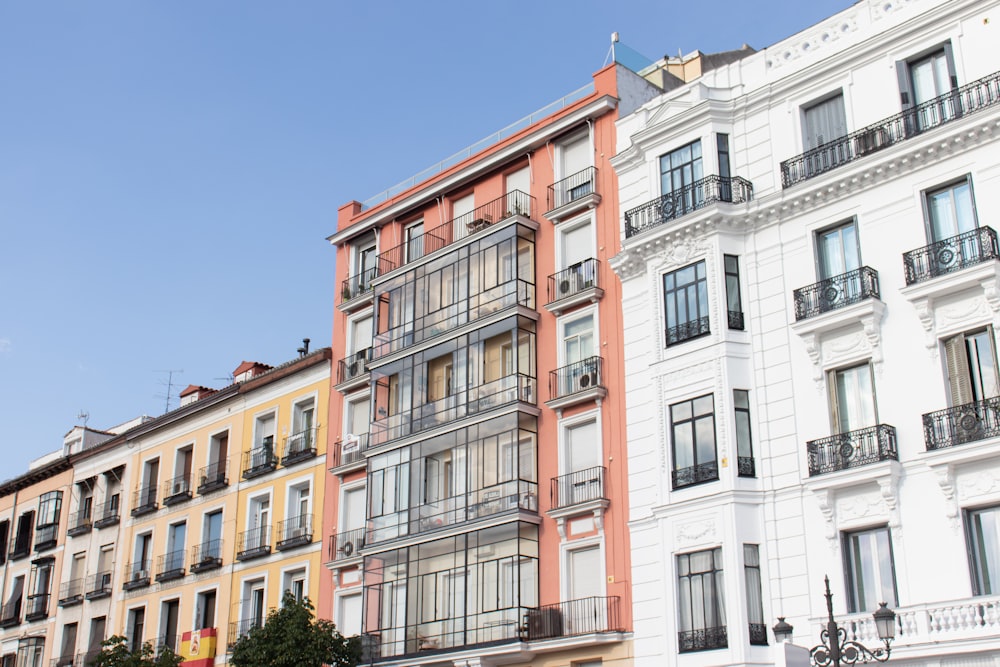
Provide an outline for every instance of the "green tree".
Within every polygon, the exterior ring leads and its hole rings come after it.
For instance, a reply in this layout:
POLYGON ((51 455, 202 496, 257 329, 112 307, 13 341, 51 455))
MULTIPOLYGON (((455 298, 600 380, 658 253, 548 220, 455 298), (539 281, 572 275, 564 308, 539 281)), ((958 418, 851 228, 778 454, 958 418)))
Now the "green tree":
POLYGON ((286 591, 280 607, 270 611, 263 626, 251 630, 235 643, 230 660, 232 667, 321 667, 326 664, 335 667, 356 667, 360 657, 360 642, 357 637, 345 638, 336 629, 331 621, 315 618, 313 606, 307 598, 298 602, 291 593, 286 591))
POLYGON ((183 659, 175 653, 167 646, 157 656, 151 643, 146 641, 137 651, 130 651, 126 636, 115 635, 102 642, 102 648, 99 654, 88 664, 94 667, 177 667, 183 659))

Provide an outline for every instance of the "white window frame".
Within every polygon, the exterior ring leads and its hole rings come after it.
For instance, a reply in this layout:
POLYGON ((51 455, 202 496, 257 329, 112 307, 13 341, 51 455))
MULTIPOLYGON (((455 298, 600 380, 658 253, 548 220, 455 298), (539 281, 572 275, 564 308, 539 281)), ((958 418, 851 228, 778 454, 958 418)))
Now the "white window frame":
POLYGON ((606 561, 607 557, 603 529, 596 535, 570 541, 564 541, 560 543, 559 551, 560 575, 560 600, 569 600, 570 590, 569 572, 570 552, 586 550, 597 546, 600 560, 600 571, 598 579, 601 583, 601 587, 606 593, 606 561))
POLYGON ((263 436, 259 431, 262 422, 268 417, 273 417, 274 424, 273 443, 274 455, 279 455, 279 450, 280 443, 278 442, 279 432, 279 410, 278 406, 273 406, 255 413, 253 417, 252 444, 252 449, 256 449, 261 447, 263 443, 263 436))
POLYGON ((306 514, 312 513, 313 503, 313 497, 316 485, 312 475, 301 477, 287 481, 285 487, 285 520, 296 518, 300 515, 297 510, 300 499, 298 493, 300 489, 304 488, 308 489, 307 510, 306 514), (293 497, 297 501, 295 504, 296 508, 296 514, 291 514, 293 497))
POLYGON ((585 308, 575 310, 570 314, 557 318, 557 367, 561 368, 568 364, 565 345, 566 325, 588 317, 591 318, 594 344, 591 356, 600 356, 600 331, 597 305, 594 304, 585 308))
POLYGON ((259 512, 252 512, 255 506, 255 502, 259 502, 262 499, 266 498, 268 502, 268 526, 273 525, 274 519, 274 508, 273 487, 269 487, 258 491, 247 497, 245 524, 245 531, 253 530, 255 526, 254 519, 259 512))
POLYGON ((220 594, 219 585, 213 585, 201 588, 194 589, 194 603, 191 610, 191 628, 197 628, 200 614, 199 605, 199 600, 200 596, 206 593, 215 592, 216 598, 216 611, 214 620, 216 625, 213 627, 218 627, 220 603, 220 594))
POLYGON ((303 599, 309 597, 310 570, 308 560, 298 563, 282 567, 280 571, 281 593, 282 599, 286 590, 291 590, 291 586, 286 586, 286 582, 291 585, 300 573, 303 584, 303 599))
POLYGON ((592 253, 591 258, 597 258, 597 245, 595 217, 591 210, 581 216, 562 223, 555 228, 556 236, 556 246, 555 250, 556 268, 558 272, 569 268, 565 258, 564 247, 565 238, 568 234, 577 230, 583 227, 589 227, 591 231, 590 237, 592 253))
MULTIPOLYGON (((339 616, 342 598, 351 597, 356 597, 360 598, 362 612, 364 601, 364 594, 362 586, 350 586, 352 587, 340 588, 334 591, 333 602, 333 612, 334 622, 338 631, 344 633, 343 623, 339 616)), ((363 619, 361 619, 359 635, 364 632, 363 619)), ((345 634, 343 636, 354 636, 345 634)))

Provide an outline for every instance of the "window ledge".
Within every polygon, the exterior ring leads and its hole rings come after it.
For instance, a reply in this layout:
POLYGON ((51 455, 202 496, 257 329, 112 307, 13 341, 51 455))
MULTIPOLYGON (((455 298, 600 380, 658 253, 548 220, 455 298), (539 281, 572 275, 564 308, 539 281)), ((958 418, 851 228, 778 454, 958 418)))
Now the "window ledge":
POLYGON ((557 224, 582 211, 594 208, 601 202, 601 196, 595 192, 592 192, 553 209, 543 214, 543 216, 554 224, 557 224))
POLYGON ((818 383, 823 383, 823 371, 822 364, 830 362, 835 363, 856 357, 859 350, 867 352, 873 364, 879 364, 882 360, 880 345, 881 333, 881 321, 885 312, 885 303, 878 298, 869 298, 856 304, 823 313, 791 324, 790 328, 803 342, 814 368, 814 380, 818 383), (827 335, 838 330, 846 330, 856 338, 852 345, 837 345, 834 351, 833 345, 829 345, 828 354, 824 354, 824 344, 830 343, 823 338, 842 338, 827 335))
POLYGON ((366 386, 370 383, 371 371, 359 374, 335 385, 334 389, 341 393, 347 393, 362 386, 366 386))
POLYGON ((816 498, 819 508, 826 522, 826 537, 834 547, 840 535, 837 496, 837 492, 865 485, 877 485, 881 504, 881 511, 888 514, 888 525, 896 531, 901 526, 898 509, 898 493, 902 467, 898 461, 893 459, 807 478, 803 480, 803 484, 816 498))
POLYGON ((605 497, 548 510, 546 514, 557 521, 557 529, 561 539, 566 539, 566 523, 569 518, 592 514, 595 522, 595 527, 599 533, 603 533, 603 516, 610 503, 605 497))
POLYGON ((372 305, 374 291, 370 289, 365 292, 346 301, 342 301, 336 308, 343 313, 351 313, 372 305))
POLYGON ((588 389, 576 392, 550 400, 545 402, 545 405, 551 409, 556 410, 560 412, 564 409, 571 406, 595 400, 599 402, 607 396, 607 389, 599 384, 588 389))
POLYGON ((552 301, 544 305, 544 308, 557 316, 570 309, 578 305, 585 303, 597 303, 604 295, 604 290, 598 287, 594 286, 579 291, 567 297, 552 301))

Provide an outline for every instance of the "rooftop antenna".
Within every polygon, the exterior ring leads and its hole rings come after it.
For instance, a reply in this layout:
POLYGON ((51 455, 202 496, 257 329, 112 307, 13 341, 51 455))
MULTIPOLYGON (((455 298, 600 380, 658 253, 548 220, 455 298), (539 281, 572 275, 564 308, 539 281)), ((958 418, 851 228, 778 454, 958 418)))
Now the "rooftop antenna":
POLYGON ((88 420, 90 416, 88 412, 82 409, 81 409, 77 416, 78 420, 83 422, 83 428, 86 429, 88 420))
POLYGON ((154 373, 166 373, 168 376, 166 382, 161 381, 158 383, 162 386, 166 385, 166 390, 165 394, 156 394, 155 398, 165 398, 165 408, 164 412, 170 412, 170 402, 173 390, 173 386, 172 378, 175 373, 179 374, 185 372, 181 369, 167 369, 165 370, 155 370, 154 373))

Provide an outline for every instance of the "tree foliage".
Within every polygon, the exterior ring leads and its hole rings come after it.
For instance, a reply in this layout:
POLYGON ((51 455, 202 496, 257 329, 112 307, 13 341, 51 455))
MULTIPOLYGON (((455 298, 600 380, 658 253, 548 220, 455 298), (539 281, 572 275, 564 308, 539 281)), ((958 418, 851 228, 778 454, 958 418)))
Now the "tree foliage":
POLYGON ((183 659, 166 646, 157 656, 151 643, 146 641, 136 652, 129 649, 127 637, 115 635, 102 642, 102 648, 99 654, 89 664, 95 667, 177 667, 183 659))
POLYGON ((286 590, 281 606, 270 611, 263 626, 252 630, 236 642, 229 662, 234 667, 321 667, 326 664, 335 667, 356 667, 360 657, 360 642, 357 637, 345 638, 336 629, 331 621, 315 618, 313 606, 307 598, 298 602, 291 593, 286 590))

